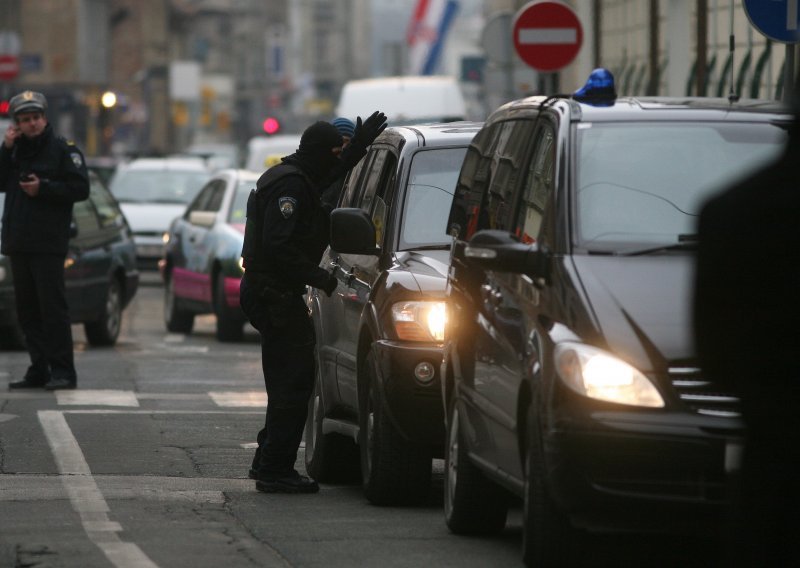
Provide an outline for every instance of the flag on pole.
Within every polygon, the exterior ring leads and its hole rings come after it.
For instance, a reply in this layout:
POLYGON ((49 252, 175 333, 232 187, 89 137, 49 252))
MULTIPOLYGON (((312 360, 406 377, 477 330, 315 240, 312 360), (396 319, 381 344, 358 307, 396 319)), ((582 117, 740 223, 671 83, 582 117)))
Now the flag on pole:
POLYGON ((409 75, 432 75, 437 73, 446 36, 454 20, 458 10, 459 4, 458 0, 418 0, 407 32, 407 41, 409 57, 409 75))

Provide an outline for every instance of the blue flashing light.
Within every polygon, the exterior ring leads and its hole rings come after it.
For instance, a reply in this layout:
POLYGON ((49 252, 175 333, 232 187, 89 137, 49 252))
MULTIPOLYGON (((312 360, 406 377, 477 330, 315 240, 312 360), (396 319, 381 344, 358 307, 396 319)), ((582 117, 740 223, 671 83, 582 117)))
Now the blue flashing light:
POLYGON ((585 85, 573 93, 573 99, 598 106, 608 106, 612 105, 617 96, 613 74, 608 69, 602 68, 597 68, 591 72, 585 85))

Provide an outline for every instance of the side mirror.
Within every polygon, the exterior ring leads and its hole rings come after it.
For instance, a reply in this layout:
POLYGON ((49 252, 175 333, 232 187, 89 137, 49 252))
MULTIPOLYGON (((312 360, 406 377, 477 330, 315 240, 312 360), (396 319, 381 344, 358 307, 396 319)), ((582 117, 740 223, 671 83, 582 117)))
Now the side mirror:
POLYGON ((380 247, 376 245, 376 232, 374 224, 367 213, 359 208, 339 208, 332 211, 330 221, 330 238, 331 248, 338 252, 348 254, 380 255, 380 247))
POLYGON ((189 222, 194 225, 209 228, 213 226, 216 220, 216 213, 207 211, 192 211, 189 216, 189 222))
POLYGON ((536 244, 524 244, 519 242, 508 232, 496 230, 484 230, 476 233, 464 248, 463 255, 466 260, 484 270, 525 274, 537 278, 548 279, 547 256, 546 251, 540 251, 536 244))

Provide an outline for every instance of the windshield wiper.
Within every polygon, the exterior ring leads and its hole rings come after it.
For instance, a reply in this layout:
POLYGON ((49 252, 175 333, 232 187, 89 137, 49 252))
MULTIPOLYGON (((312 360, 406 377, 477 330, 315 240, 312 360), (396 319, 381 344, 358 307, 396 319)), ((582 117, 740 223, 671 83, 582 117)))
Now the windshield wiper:
POLYGON ((625 256, 631 256, 644 255, 652 253, 679 250, 696 250, 698 243, 698 234, 679 234, 677 243, 670 243, 629 251, 623 251, 618 254, 625 256))

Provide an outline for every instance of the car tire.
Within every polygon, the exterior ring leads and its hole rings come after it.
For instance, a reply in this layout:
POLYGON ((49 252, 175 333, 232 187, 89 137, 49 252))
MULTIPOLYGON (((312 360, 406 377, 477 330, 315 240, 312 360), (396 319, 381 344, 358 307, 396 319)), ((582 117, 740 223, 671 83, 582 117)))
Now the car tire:
POLYGON ((171 276, 166 280, 164 300, 164 316, 166 329, 171 332, 176 333, 191 333, 194 322, 194 313, 179 309, 176 304, 176 299, 174 293, 174 284, 171 276))
POLYGON ((122 285, 117 277, 112 276, 108 288, 106 297, 100 317, 97 320, 85 323, 84 328, 87 340, 90 345, 97 346, 106 346, 115 345, 121 330, 123 295, 122 285))
POLYGON ((215 293, 215 300, 214 305, 216 317, 216 339, 222 342, 232 342, 241 341, 243 337, 243 329, 244 323, 241 317, 227 305, 224 283, 224 275, 220 273, 216 276, 215 293))
POLYGON ((354 441, 340 434, 332 433, 324 434, 322 428, 325 411, 322 392, 322 382, 323 378, 317 349, 315 349, 315 358, 316 366, 314 390, 310 400, 304 435, 305 445, 305 464, 308 475, 317 481, 325 483, 349 483, 358 480, 360 475, 360 466, 358 448, 354 441))
POLYGON ((553 566, 572 566, 577 564, 581 549, 580 533, 572 527, 568 518, 557 507, 550 494, 547 486, 545 458, 539 429, 535 425, 537 421, 530 406, 527 419, 529 435, 525 460, 525 480, 523 502, 523 560, 526 566, 546 567, 553 566))
POLYGON ((377 383, 379 376, 374 352, 371 348, 365 359, 362 371, 363 383, 363 392, 360 398, 359 421, 360 419, 359 440, 363 489, 368 500, 374 505, 392 505, 424 502, 429 497, 431 483, 432 455, 430 448, 407 441, 395 427, 387 414, 378 389, 377 383))
POLYGON ((456 534, 493 534, 502 531, 505 526, 508 510, 508 494, 500 487, 488 479, 472 462, 469 457, 462 426, 462 421, 454 396, 449 406, 445 454, 444 502, 445 521, 449 529, 456 534))

